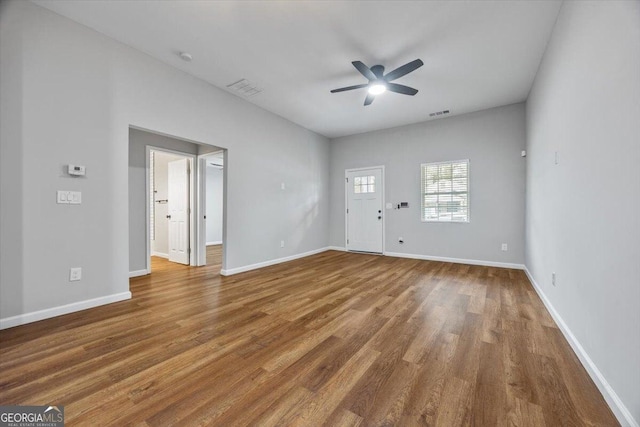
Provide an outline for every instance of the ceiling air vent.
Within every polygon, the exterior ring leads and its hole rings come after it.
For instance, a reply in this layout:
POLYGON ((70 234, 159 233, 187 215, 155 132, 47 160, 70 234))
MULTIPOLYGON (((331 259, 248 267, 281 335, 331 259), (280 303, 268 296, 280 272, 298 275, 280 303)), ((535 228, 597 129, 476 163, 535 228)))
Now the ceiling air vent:
POLYGON ((450 113, 450 111, 448 110, 444 110, 442 111, 434 112, 429 114, 429 117, 433 117, 445 115, 450 113))
POLYGON ((262 92, 262 89, 256 86, 256 85, 245 79, 242 79, 226 86, 233 93, 237 95, 245 98, 249 98, 254 96, 262 92))

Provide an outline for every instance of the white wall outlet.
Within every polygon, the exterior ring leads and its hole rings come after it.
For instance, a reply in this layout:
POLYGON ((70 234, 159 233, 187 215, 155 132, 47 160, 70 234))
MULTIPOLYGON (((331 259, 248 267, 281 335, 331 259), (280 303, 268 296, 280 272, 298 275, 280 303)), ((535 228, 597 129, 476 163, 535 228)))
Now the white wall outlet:
POLYGON ((69 281, 80 281, 82 276, 82 268, 78 267, 76 268, 70 268, 69 275, 69 281))
POLYGON ((281 185, 281 190, 285 190, 286 187, 284 182, 282 182, 281 185))
POLYGON ((280 247, 283 248, 284 248, 285 244, 285 242, 286 241, 282 240, 280 242, 280 247))
POLYGON ((556 273, 554 272, 552 272, 552 285, 555 286, 556 286, 556 273))
POLYGON ((501 248, 502 251, 508 251, 508 244, 506 243, 502 243, 501 248))

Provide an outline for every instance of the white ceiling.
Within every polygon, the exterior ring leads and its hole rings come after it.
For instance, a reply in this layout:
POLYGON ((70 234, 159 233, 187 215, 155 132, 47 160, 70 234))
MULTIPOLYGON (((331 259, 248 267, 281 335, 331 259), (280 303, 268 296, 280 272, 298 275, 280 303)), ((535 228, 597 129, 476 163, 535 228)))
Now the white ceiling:
POLYGON ((92 28, 225 90, 227 85, 245 77, 264 90, 248 101, 304 127, 331 138, 428 120, 431 112, 449 109, 453 115, 524 101, 530 89, 561 4, 556 1, 380 1, 376 2, 330 1, 116 1, 35 0, 38 4, 92 28), (331 89, 367 82, 350 63, 358 59, 369 66, 382 63, 388 71, 417 58, 423 59, 425 66, 396 81, 420 90, 414 97, 391 93, 380 95, 371 106, 363 107, 366 89, 330 94, 331 89), (193 62, 184 62, 176 54, 185 50, 193 55, 193 62))

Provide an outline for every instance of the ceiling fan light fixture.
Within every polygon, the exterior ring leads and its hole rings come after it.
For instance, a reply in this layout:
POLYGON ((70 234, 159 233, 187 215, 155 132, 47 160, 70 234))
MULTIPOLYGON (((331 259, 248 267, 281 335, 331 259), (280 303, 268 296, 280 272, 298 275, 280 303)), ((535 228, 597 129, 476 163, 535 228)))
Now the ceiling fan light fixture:
POLYGON ((370 84, 368 91, 370 94, 374 95, 378 95, 386 91, 386 85, 381 83, 375 83, 371 85, 370 84))

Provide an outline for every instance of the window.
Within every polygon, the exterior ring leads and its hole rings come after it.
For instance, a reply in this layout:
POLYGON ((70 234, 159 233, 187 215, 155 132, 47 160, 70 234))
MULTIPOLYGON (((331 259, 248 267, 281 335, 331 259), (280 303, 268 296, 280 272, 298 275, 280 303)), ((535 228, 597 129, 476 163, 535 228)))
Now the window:
POLYGON ((358 194, 363 193, 375 193, 375 176, 362 176, 360 177, 354 177, 354 193, 358 194))
POLYGON ((429 222, 469 222, 469 159, 456 161, 421 164, 421 183, 422 193, 421 220, 429 222))

